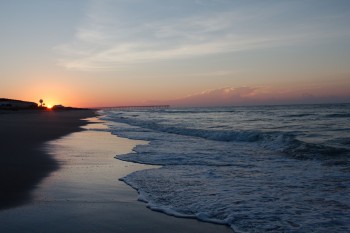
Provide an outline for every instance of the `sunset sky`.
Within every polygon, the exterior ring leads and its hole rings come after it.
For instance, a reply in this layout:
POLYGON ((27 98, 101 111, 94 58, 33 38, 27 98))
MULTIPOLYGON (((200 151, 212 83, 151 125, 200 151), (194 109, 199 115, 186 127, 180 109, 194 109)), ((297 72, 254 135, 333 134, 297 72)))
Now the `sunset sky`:
POLYGON ((86 107, 153 104, 166 104, 186 106, 304 103, 350 102, 350 0, 316 0, 290 1, 276 0, 272 1, 220 0, 73 0, 1 0, 0 6, 0 97, 37 101, 41 98, 48 104, 59 104, 86 107))

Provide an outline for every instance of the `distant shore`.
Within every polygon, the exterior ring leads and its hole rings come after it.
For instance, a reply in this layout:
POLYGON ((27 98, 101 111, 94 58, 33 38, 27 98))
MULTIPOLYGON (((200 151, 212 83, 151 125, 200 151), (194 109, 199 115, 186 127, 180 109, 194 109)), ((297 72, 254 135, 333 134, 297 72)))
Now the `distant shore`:
POLYGON ((20 205, 30 201, 30 193, 43 178, 58 168, 57 162, 41 149, 42 145, 46 142, 63 136, 81 130, 80 126, 87 124, 82 118, 92 117, 96 115, 94 111, 90 110, 54 111, 21 110, 16 112, 10 111, 1 111, 0 114, 0 178, 0 210, 20 205))

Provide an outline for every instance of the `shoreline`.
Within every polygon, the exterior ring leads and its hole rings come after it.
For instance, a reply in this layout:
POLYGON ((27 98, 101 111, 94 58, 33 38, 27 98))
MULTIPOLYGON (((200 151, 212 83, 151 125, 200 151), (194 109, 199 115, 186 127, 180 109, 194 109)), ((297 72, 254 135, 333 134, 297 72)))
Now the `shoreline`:
POLYGON ((123 138, 113 135, 107 130, 107 126, 96 117, 88 119, 91 123, 81 128, 85 129, 45 143, 44 148, 61 166, 58 170, 51 172, 48 177, 43 180, 33 192, 33 202, 0 212, 0 231, 14 233, 48 231, 55 233, 68 232, 146 232, 161 233, 165 232, 174 233, 180 232, 189 233, 232 232, 232 229, 226 226, 202 222, 194 219, 179 218, 153 211, 147 208, 145 203, 137 200, 138 196, 137 191, 118 179, 136 171, 144 169, 155 168, 155 166, 144 165, 127 162, 116 159, 115 156, 120 154, 129 153, 135 145, 145 142, 123 138))
POLYGON ((89 110, 59 111, 38 111, 22 110, 24 111, 8 112, 0 115, 0 146, 1 150, 0 159, 0 183, 1 187, 0 196, 0 211, 6 209, 22 205, 30 202, 32 192, 40 182, 52 172, 59 169, 59 163, 47 153, 41 149, 42 145, 48 141, 60 138, 73 132, 83 131, 80 127, 88 123, 82 118, 92 117, 97 115, 95 111, 89 110))

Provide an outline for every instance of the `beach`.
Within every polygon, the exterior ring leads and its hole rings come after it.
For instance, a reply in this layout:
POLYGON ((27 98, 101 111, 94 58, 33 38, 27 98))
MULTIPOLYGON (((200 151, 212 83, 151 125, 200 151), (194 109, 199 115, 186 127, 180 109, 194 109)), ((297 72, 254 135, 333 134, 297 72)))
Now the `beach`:
POLYGON ((3 111, 0 115, 0 146, 1 150, 0 161, 0 183, 1 187, 0 198, 0 209, 8 208, 28 202, 30 199, 30 191, 45 177, 58 168, 57 162, 41 150, 41 146, 47 141, 55 139, 76 131, 81 131, 80 127, 86 123, 82 118, 90 117, 96 114, 92 111, 88 110, 76 111, 37 111, 26 110, 22 111, 3 111))
POLYGON ((0 232, 139 232, 233 232, 228 226, 206 223, 193 219, 177 218, 149 210, 143 202, 137 201, 138 193, 119 179, 137 170, 157 168, 157 167, 121 161, 114 158, 116 155, 130 153, 135 146, 147 142, 121 138, 113 135, 107 131, 104 122, 94 117, 95 113, 91 111, 69 111, 65 112, 20 112, 5 114, 1 114, 1 144, 2 151, 1 156, 1 179, 3 187, 1 197, 2 203, 0 213, 0 232), (87 121, 82 119, 90 117, 87 121))

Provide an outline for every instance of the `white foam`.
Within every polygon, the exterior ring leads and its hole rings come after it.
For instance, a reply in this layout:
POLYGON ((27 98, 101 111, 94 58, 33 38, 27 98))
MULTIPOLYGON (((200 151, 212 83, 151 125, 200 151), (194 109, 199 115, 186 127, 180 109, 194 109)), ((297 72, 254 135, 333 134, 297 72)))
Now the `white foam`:
MULTIPOLYGON (((138 190, 140 200, 146 202, 150 209, 179 217, 196 218, 200 220, 220 224, 227 224, 236 232, 309 232, 318 229, 326 229, 330 232, 341 232, 348 228, 350 201, 347 194, 349 177, 347 164, 337 164, 337 168, 325 166, 322 162, 313 160, 298 160, 284 154, 287 148, 294 155, 311 149, 321 153, 324 149, 328 153, 330 148, 321 146, 308 148, 311 144, 298 141, 294 133, 278 132, 260 132, 257 140, 249 140, 255 137, 249 134, 259 132, 255 130, 243 130, 239 138, 245 140, 216 140, 223 137, 222 132, 218 127, 211 129, 207 126, 203 129, 192 130, 199 125, 188 124, 187 120, 177 116, 182 123, 173 122, 173 116, 160 116, 146 112, 120 114, 116 116, 111 113, 108 120, 114 120, 110 124, 113 133, 121 136, 135 139, 148 140, 150 144, 134 147, 134 153, 118 156, 119 159, 141 163, 163 165, 163 168, 139 171, 126 176, 123 180, 134 188, 138 190), (248 136, 248 140, 243 139, 248 136)), ((207 120, 207 115, 202 115, 202 121, 207 120)), ((232 129, 230 133, 238 131, 232 129)), ((201 118, 197 113, 196 117, 201 118)))

